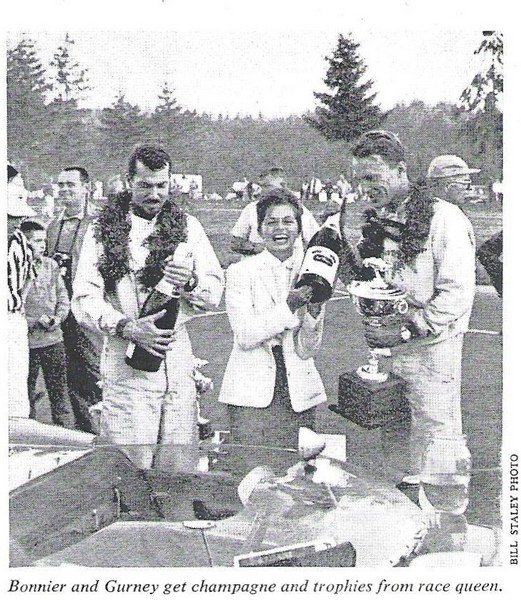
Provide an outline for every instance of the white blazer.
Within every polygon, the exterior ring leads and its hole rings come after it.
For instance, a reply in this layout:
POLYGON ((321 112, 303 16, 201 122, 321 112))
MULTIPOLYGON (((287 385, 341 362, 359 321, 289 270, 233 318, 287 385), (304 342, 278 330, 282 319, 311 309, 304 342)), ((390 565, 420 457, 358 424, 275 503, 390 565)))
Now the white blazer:
MULTIPOLYGON (((273 269, 273 256, 265 249, 261 254, 246 258, 228 268, 226 278, 226 305, 228 316, 234 335, 234 345, 225 372, 219 396, 219 402, 233 405, 263 408, 269 406, 273 398, 276 368, 272 350, 273 342, 282 343, 292 408, 297 412, 301 412, 326 401, 325 389, 312 357, 320 345, 323 331, 324 307, 316 320, 302 307, 292 314, 286 302, 287 286, 278 281, 273 269)), ((296 278, 300 264, 296 259, 292 274, 292 282, 296 278)))

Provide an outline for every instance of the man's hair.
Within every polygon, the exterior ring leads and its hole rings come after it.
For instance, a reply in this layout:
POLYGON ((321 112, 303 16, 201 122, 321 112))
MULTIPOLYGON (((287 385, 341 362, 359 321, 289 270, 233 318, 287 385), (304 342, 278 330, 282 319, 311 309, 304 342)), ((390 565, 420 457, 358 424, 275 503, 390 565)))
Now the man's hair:
POLYGON ((288 204, 292 206, 295 210, 299 233, 302 231, 302 214, 303 210, 299 199, 289 190, 282 188, 272 188, 260 194, 256 206, 258 222, 258 230, 260 231, 267 212, 272 206, 288 204))
POLYGON ((80 181, 84 183, 88 183, 90 181, 90 177, 86 169, 82 167, 76 166, 70 166, 72 167, 67 167, 63 169, 62 168, 62 172, 71 172, 76 171, 79 173, 80 177, 80 181))
POLYGON ((405 160, 405 151, 397 135, 392 132, 383 130, 372 130, 361 135, 354 143, 351 148, 352 155, 356 158, 366 158, 370 156, 377 155, 381 156, 387 163, 394 165, 405 160))
POLYGON ((137 161, 139 161, 149 169, 155 171, 162 169, 164 166, 168 165, 170 173, 171 170, 172 162, 168 153, 163 149, 161 147, 149 145, 142 145, 134 149, 129 159, 128 172, 129 179, 136 175, 137 161))
POLYGON ((274 167, 268 168, 265 169, 261 171, 259 175, 259 179, 263 179, 270 176, 276 177, 277 176, 282 176, 286 173, 283 167, 275 166, 274 167))
POLYGON ((7 181, 8 183, 13 179, 19 174, 19 171, 10 164, 8 164, 7 167, 7 181))
POLYGON ((28 234, 37 231, 46 231, 46 227, 39 222, 34 220, 24 220, 20 226, 21 231, 26 234, 28 234))

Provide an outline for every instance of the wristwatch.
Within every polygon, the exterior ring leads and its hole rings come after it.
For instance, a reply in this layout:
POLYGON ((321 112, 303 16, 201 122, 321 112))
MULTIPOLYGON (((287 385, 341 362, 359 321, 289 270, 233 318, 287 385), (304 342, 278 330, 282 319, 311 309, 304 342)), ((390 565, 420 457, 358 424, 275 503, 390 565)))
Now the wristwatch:
POLYGON ((131 322, 131 318, 124 318, 120 319, 116 325, 115 330, 115 335, 121 338, 125 339, 124 336, 124 332, 123 334, 125 327, 131 322))
POLYGON ((400 332, 403 342, 406 342, 410 340, 412 336, 412 334, 411 330, 404 326, 401 327, 401 332, 400 332))

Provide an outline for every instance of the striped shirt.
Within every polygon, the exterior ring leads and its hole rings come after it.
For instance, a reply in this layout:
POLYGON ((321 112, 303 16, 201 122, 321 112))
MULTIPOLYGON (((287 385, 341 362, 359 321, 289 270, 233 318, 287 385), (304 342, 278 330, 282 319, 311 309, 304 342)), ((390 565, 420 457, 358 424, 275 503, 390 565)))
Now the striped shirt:
POLYGON ((8 245, 8 259, 7 263, 8 269, 8 312, 22 312, 24 299, 23 296, 24 287, 30 276, 32 271, 32 254, 25 236, 20 230, 16 229, 9 238, 8 245))

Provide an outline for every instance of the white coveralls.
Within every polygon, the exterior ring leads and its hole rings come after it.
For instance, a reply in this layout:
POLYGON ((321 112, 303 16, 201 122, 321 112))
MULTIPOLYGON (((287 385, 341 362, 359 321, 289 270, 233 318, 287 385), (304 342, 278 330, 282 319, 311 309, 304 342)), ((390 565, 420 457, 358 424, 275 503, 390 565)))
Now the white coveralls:
MULTIPOLYGON (((475 243, 472 225, 462 211, 451 203, 438 199, 434 206, 434 213, 424 251, 419 254, 411 267, 406 266, 389 280, 408 293, 408 300, 413 323, 425 337, 416 338, 393 349, 392 370, 407 381, 407 398, 411 408, 410 463, 404 470, 414 474, 419 473, 423 453, 432 434, 462 435, 461 404, 461 374, 463 339, 468 328, 475 292, 475 243)), ((383 258, 392 263, 396 260, 397 243, 391 240, 385 239, 383 258)))
MULTIPOLYGON (((223 292, 224 278, 219 262, 201 225, 195 217, 187 215, 187 242, 193 258, 193 267, 198 279, 198 285, 189 295, 188 299, 181 298, 174 342, 158 372, 152 373, 136 370, 125 364, 125 358, 128 342, 115 335, 117 323, 124 318, 136 319, 147 295, 138 284, 135 274, 144 264, 149 251, 141 244, 152 232, 156 220, 148 221, 131 213, 131 229, 129 239, 131 272, 119 281, 113 294, 106 294, 103 280, 96 266, 103 247, 95 241, 93 226, 87 231, 73 287, 72 310, 79 323, 104 334, 104 345, 101 360, 102 389, 103 397, 101 421, 101 436, 109 441, 124 446, 127 453, 140 468, 151 468, 157 444, 195 445, 198 439, 195 383, 190 376, 194 359, 185 323, 201 309, 218 307, 223 292)), ((168 454, 178 467, 190 468, 190 457, 186 455, 188 448, 170 449, 168 454)), ((167 455, 164 451, 160 460, 167 455)))

